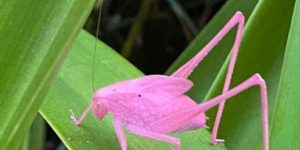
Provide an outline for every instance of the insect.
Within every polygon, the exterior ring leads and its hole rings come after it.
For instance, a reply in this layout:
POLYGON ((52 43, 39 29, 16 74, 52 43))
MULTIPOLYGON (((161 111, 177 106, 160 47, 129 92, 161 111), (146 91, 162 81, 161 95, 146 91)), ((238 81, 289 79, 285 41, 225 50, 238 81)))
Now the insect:
POLYGON ((242 35, 244 24, 244 15, 240 12, 236 12, 235 14, 208 44, 197 54, 185 64, 169 76, 163 75, 149 75, 142 77, 123 81, 110 85, 98 90, 94 93, 92 102, 79 119, 76 119, 72 112, 71 118, 76 125, 80 125, 89 111, 93 110, 95 117, 101 120, 109 113, 113 116, 113 125, 122 150, 127 150, 127 144, 123 128, 125 128, 130 132, 145 137, 173 144, 176 150, 180 150, 180 140, 169 135, 170 133, 179 132, 201 128, 207 128, 205 111, 215 106, 220 105, 217 114, 212 133, 211 140, 212 144, 218 144, 225 141, 216 138, 219 125, 224 107, 225 101, 239 93, 254 86, 258 86, 260 89, 262 120, 262 128, 263 150, 269 150, 268 110, 266 85, 264 80, 259 74, 255 74, 240 84, 230 89, 229 87, 235 64, 242 35), (202 60, 225 35, 237 25, 237 32, 231 53, 229 65, 222 94, 206 102, 199 104, 195 103, 190 97, 184 94, 192 87, 193 83, 187 78, 202 60))

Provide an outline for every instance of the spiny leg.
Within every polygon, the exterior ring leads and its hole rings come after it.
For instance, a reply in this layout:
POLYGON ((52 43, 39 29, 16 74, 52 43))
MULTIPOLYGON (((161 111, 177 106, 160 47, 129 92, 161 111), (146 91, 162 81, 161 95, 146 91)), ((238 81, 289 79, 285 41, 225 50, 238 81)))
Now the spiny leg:
MULTIPOLYGON (((195 56, 189 61, 171 75, 171 76, 176 77, 183 78, 187 78, 195 68, 202 60, 217 44, 235 25, 239 25, 238 26, 236 37, 233 46, 228 69, 223 89, 223 93, 227 91, 228 91, 236 60, 238 54, 238 50, 240 45, 244 23, 244 17, 242 13, 241 12, 237 12, 228 22, 211 41, 195 56)), ((221 102, 223 103, 220 103, 219 107, 215 121, 212 132, 211 141, 211 142, 215 144, 224 142, 221 140, 217 139, 217 134, 224 107, 225 103, 226 102, 221 102)))
POLYGON ((243 82, 237 86, 225 92, 221 95, 214 98, 206 102, 200 104, 194 107, 183 110, 166 117, 155 122, 150 125, 152 127, 160 127, 160 130, 163 131, 167 132, 171 132, 175 130, 182 125, 192 120, 196 116, 206 111, 219 104, 228 100, 232 97, 251 87, 259 85, 258 86, 260 87, 261 107, 262 118, 263 140, 263 149, 265 150, 269 150, 269 136, 268 117, 268 113, 267 94, 265 81, 261 78, 259 74, 255 74, 250 78, 243 82))
POLYGON ((143 129, 141 129, 141 128, 130 125, 126 126, 127 130, 135 134, 145 137, 161 141, 173 144, 174 145, 174 149, 176 150, 180 150, 180 140, 177 138, 167 135, 153 132, 154 131, 150 131, 143 129))
MULTIPOLYGON (((239 48, 242 35, 244 24, 244 17, 242 16, 237 16, 239 17, 232 19, 235 20, 238 24, 237 35, 235 40, 233 48, 229 65, 225 80, 225 81, 222 93, 223 93, 229 90, 230 86, 230 84, 234 68, 239 48)), ((224 109, 225 101, 221 103, 220 102, 218 109, 214 124, 212 131, 211 140, 211 142, 215 144, 224 142, 225 141, 221 139, 217 139, 217 135, 221 119, 222 115, 224 109)))
POLYGON ((126 137, 123 131, 121 126, 121 122, 117 119, 114 119, 114 128, 120 144, 122 150, 126 150, 127 148, 127 144, 126 137))

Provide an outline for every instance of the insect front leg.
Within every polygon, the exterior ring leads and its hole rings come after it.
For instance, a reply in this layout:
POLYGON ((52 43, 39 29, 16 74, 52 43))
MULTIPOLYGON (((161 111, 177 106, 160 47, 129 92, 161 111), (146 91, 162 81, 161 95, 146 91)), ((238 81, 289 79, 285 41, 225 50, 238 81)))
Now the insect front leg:
POLYGON ((71 114, 71 116, 70 117, 74 124, 79 125, 81 124, 83 120, 91 109, 91 104, 89 107, 85 109, 83 113, 79 119, 76 118, 72 110, 70 110, 71 114))
POLYGON ((126 150, 127 148, 127 144, 126 137, 122 129, 120 120, 116 119, 114 119, 114 128, 120 144, 122 150, 126 150))
POLYGON ((153 139, 165 142, 170 143, 174 145, 174 149, 176 150, 180 150, 180 140, 177 138, 167 135, 153 132, 154 131, 150 131, 143 129, 141 129, 141 128, 130 125, 125 126, 127 127, 128 131, 132 132, 133 133, 144 137, 153 139))

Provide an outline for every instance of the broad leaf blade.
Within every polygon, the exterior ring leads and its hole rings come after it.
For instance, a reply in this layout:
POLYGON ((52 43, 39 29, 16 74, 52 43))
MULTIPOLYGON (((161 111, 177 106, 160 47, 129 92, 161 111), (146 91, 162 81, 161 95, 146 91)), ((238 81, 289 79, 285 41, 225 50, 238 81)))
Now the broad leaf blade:
POLYGON ((93 4, 92 0, 83 1, 77 0, 63 1, 59 0, 43 1, 37 0, 0 0, 0 6, 1 10, 0 17, 0 43, 1 47, 0 64, 1 73, 0 80, 1 85, 0 89, 0 141, 1 149, 17 149, 20 145, 32 122, 49 87, 51 82, 68 51, 68 47, 74 38, 77 32, 82 26, 93 4))
MULTIPOLYGON (((112 126, 112 119, 110 115, 103 120, 99 121, 90 113, 84 122, 79 126, 74 125, 70 119, 70 109, 72 109, 78 117, 87 106, 88 106, 91 101, 91 97, 93 93, 92 84, 92 73, 93 53, 95 41, 94 37, 82 31, 68 57, 64 64, 60 73, 49 93, 40 111, 43 116, 55 131, 69 149, 101 149, 105 150, 120 149, 115 133, 112 126)), ((95 73, 96 87, 102 87, 108 84, 116 82, 120 80, 142 76, 143 74, 134 67, 110 48, 101 42, 98 42, 96 57, 95 73)), ((214 149, 225 149, 224 147, 211 145, 209 141, 209 132, 203 129, 202 130, 186 132, 181 134, 175 134, 181 138, 182 149, 205 149, 209 150, 214 149)), ((158 149, 172 149, 172 145, 148 139, 127 133, 128 149, 158 149)))
POLYGON ((300 73, 299 63, 300 57, 300 20, 300 1, 296 0, 290 30, 285 53, 284 58, 280 80, 276 99, 275 104, 274 112, 271 124, 271 149, 277 150, 286 149, 297 149, 300 147, 299 128, 300 122, 299 117, 300 111, 299 113, 300 100, 299 102, 300 93, 299 95, 300 83, 299 75, 300 73))

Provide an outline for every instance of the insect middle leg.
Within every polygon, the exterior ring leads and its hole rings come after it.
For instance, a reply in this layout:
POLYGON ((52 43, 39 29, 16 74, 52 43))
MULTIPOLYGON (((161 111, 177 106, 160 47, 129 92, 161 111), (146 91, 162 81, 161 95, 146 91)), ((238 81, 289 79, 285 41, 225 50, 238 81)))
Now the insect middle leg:
POLYGON ((114 119, 114 128, 120 144, 122 150, 126 150, 127 148, 127 144, 126 137, 123 130, 122 129, 121 125, 121 121, 117 119, 114 119))
POLYGON ((173 144, 175 150, 179 150, 180 148, 180 140, 177 138, 167 135, 159 133, 153 132, 154 131, 149 131, 145 129, 141 129, 141 128, 130 125, 126 126, 128 130, 129 131, 135 134, 145 137, 161 141, 173 144))

